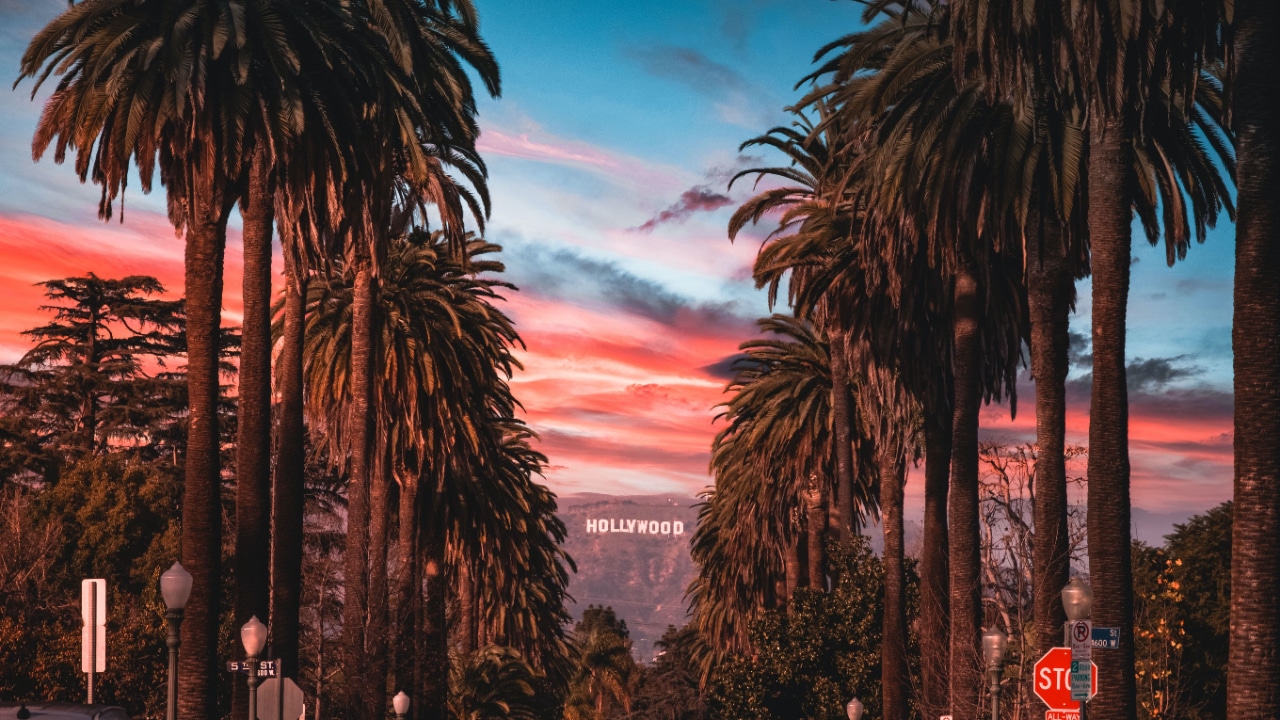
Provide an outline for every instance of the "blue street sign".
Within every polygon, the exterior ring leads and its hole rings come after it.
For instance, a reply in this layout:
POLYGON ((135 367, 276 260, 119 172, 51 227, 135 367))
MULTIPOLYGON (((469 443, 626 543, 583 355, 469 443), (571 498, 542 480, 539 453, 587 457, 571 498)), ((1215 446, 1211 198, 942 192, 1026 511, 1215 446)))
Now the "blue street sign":
POLYGON ((1120 628, 1116 627, 1095 627, 1092 628, 1091 641, 1092 647, 1096 649, 1118 649, 1119 645, 1120 628))

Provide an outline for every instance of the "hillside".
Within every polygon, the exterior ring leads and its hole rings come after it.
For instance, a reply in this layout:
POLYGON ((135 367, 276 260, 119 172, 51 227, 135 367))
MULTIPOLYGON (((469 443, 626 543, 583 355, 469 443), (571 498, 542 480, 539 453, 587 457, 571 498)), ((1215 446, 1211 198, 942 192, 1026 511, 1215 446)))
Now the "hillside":
POLYGON ((670 496, 612 496, 583 494, 559 498, 560 516, 568 528, 566 549, 577 564, 579 572, 570 579, 569 592, 575 602, 568 606, 576 621, 589 604, 611 606, 627 624, 634 642, 635 657, 643 661, 652 660, 654 643, 669 625, 682 625, 686 618, 684 592, 695 573, 688 546, 696 523, 695 499, 670 496))

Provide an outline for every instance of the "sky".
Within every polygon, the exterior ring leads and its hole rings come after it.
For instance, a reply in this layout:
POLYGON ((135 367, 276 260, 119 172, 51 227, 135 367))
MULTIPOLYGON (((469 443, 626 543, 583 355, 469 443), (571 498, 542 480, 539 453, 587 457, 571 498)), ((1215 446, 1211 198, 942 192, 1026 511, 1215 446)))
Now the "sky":
MULTIPOLYGON (((754 150, 739 154, 739 144, 789 120, 786 111, 819 46, 857 28, 861 6, 848 0, 669 0, 641 2, 478 0, 482 32, 502 65, 503 96, 480 101, 481 150, 488 165, 494 206, 485 236, 503 246, 508 279, 521 288, 504 303, 528 347, 513 386, 550 460, 545 480, 557 493, 665 493, 689 499, 712 482, 707 467, 717 403, 722 402, 728 361, 770 308, 750 279, 750 265, 768 228, 727 241, 726 224, 734 208, 752 194, 749 182, 726 185, 736 171, 779 159, 754 150)), ((1185 262, 1166 268, 1163 251, 1135 237, 1128 341, 1134 505, 1158 518, 1160 527, 1231 498, 1232 416, 1230 329, 1234 230, 1225 218, 1204 245, 1193 246, 1185 262)), ((13 362, 30 346, 19 332, 42 322, 39 281, 93 271, 103 277, 142 273, 156 275, 176 295, 182 288, 182 243, 165 218, 162 192, 145 196, 132 184, 121 223, 96 220, 97 189, 79 184, 71 166, 32 160, 30 145, 43 94, 32 101, 29 80, 13 91, 0 90, 0 362, 13 362)), ((16 78, 20 54, 36 30, 67 7, 64 0, 0 0, 0 77, 16 78)), ((1069 381, 1068 441, 1085 444, 1088 428, 1090 285, 1084 281, 1072 322, 1074 364, 1069 381)), ((983 413, 983 438, 1011 443, 1034 435, 1034 386, 1023 374, 1016 420, 1007 405, 988 406, 983 413)), ((241 248, 233 226, 227 251, 223 316, 232 324, 239 320, 241 248)), ((908 514, 918 514, 922 505, 922 467, 907 481, 908 514)))

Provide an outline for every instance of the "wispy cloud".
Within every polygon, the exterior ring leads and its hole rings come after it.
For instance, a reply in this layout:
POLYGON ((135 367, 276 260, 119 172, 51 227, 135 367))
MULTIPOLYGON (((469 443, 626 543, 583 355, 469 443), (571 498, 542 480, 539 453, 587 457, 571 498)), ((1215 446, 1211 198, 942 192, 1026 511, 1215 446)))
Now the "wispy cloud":
POLYGON ((681 84, 711 100, 721 119, 728 123, 759 130, 777 121, 784 103, 772 93, 725 64, 712 59, 701 52, 690 48, 666 45, 629 48, 627 52, 649 74, 681 84))
POLYGON ((662 211, 639 226, 635 230, 646 233, 651 232, 660 224, 682 221, 697 212, 707 212, 714 211, 732 204, 733 200, 727 195, 713 191, 706 184, 687 189, 674 204, 662 211))

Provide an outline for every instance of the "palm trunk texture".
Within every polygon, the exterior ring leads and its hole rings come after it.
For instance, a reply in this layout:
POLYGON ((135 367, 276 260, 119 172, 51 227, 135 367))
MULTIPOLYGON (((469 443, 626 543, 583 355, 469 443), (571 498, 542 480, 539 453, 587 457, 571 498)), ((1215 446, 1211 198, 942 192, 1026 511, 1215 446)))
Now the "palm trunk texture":
POLYGON ((1073 291, 1073 280, 1063 253, 1063 235, 1061 225, 1034 212, 1028 224, 1027 258, 1028 298, 1031 327, 1031 361, 1035 387, 1037 445, 1033 513, 1035 540, 1033 548, 1033 601, 1035 624, 1035 647, 1037 656, 1060 644, 1065 617, 1060 592, 1069 580, 1069 545, 1067 515, 1068 506, 1065 461, 1066 395, 1065 383, 1068 371, 1068 350, 1069 310, 1073 291))
POLYGON ((445 542, 441 528, 433 528, 427 531, 427 542, 425 572, 425 652, 421 662, 423 686, 422 699, 422 712, 418 720, 447 720, 449 662, 448 664, 448 642, 446 621, 447 587, 445 572, 445 542))
MULTIPOLYGON (((239 629, 254 615, 265 623, 270 620, 271 467, 271 361, 270 322, 273 207, 269 162, 263 150, 257 150, 253 162, 247 199, 242 208, 243 228, 243 320, 238 382, 236 458, 235 529, 235 611, 233 627, 239 629)), ((243 710, 247 710, 247 695, 237 692, 237 700, 244 700, 243 710)))
POLYGON ((819 591, 826 590, 826 574, 824 544, 825 532, 827 525, 825 499, 822 485, 823 481, 814 477, 805 498, 808 524, 807 571, 809 587, 819 591))
POLYGON ((303 388, 303 349, 305 326, 306 279, 290 258, 291 253, 285 252, 285 297, 282 345, 276 369, 277 384, 280 395, 276 464, 274 482, 272 564, 272 637, 277 656, 283 661, 285 676, 297 678, 302 584, 305 450, 304 445, 303 388))
POLYGON ((1093 621, 1097 626, 1120 627, 1120 648, 1095 654, 1100 692, 1090 706, 1090 716, 1112 720, 1136 720, 1130 511, 1130 469, 1128 449, 1128 407, 1125 358, 1126 310, 1130 278, 1132 209, 1127 183, 1131 170, 1129 139, 1120 125, 1095 122, 1090 137, 1088 191, 1088 215, 1091 247, 1093 372, 1089 434, 1087 526, 1091 584, 1094 594, 1093 621))
POLYGON ((847 350, 842 333, 835 332, 828 334, 832 377, 832 418, 836 465, 835 500, 831 519, 838 531, 836 538, 841 544, 851 541, 856 527, 853 500, 854 477, 852 451, 852 437, 849 380, 850 373, 847 350))
POLYGON ((907 662, 907 635, 904 544, 904 501, 905 463, 900 459, 901 447, 882 443, 878 460, 880 478, 880 501, 883 526, 884 613, 883 617, 882 654, 883 720, 907 720, 910 710, 908 699, 910 680, 907 662))
POLYGON ((369 620, 366 632, 366 642, 368 657, 368 669, 366 680, 371 695, 372 707, 383 707, 387 705, 386 688, 390 634, 392 630, 389 626, 389 602, 390 596, 387 569, 390 523, 389 477, 384 462, 376 462, 372 465, 377 469, 371 475, 369 513, 369 620))
POLYGON ((950 619, 947 508, 952 440, 950 409, 931 408, 926 414, 924 429, 925 457, 925 491, 920 585, 921 603, 920 633, 922 710, 925 718, 936 718, 946 713, 948 706, 948 650, 950 619))
MULTIPOLYGON (((399 524, 397 542, 397 553, 399 557, 399 569, 396 612, 396 646, 395 687, 410 693, 414 688, 414 668, 417 662, 417 657, 414 651, 414 625, 417 619, 421 596, 421 576, 419 568, 418 541, 418 479, 406 477, 401 486, 399 502, 399 524)), ((418 715, 411 702, 409 720, 414 720, 418 715)))
POLYGON ((374 284, 370 259, 366 252, 357 254, 352 307, 352 326, 351 355, 352 390, 350 426, 351 451, 345 556, 343 626, 345 654, 343 671, 347 681, 346 714, 352 720, 380 717, 379 709, 369 705, 373 694, 367 680, 367 655, 365 641, 367 611, 369 552, 368 548, 370 456, 371 449, 372 341, 372 315, 374 300, 374 284))
POLYGON ((182 650, 178 665, 179 713, 184 720, 213 720, 221 714, 217 708, 219 599, 221 595, 222 506, 217 407, 219 392, 218 362, 225 237, 227 212, 206 208, 187 229, 185 253, 185 278, 187 321, 187 376, 189 399, 188 434, 182 512, 182 563, 194 580, 181 631, 182 650))
POLYGON ((1275 194, 1280 185, 1280 97, 1275 84, 1280 74, 1280 5, 1272 0, 1242 0, 1236 4, 1236 64, 1238 74, 1233 97, 1234 126, 1238 134, 1238 204, 1233 335, 1234 365, 1235 499, 1232 543, 1230 644, 1226 715, 1234 720, 1269 720, 1280 716, 1280 564, 1280 298, 1280 213, 1275 194))
POLYGON ((978 720, 982 707, 982 680, 979 645, 982 614, 979 575, 980 571, 978 433, 981 396, 979 380, 980 351, 979 346, 980 302, 978 281, 968 263, 957 268, 954 291, 954 362, 955 398, 949 506, 949 545, 951 621, 950 674, 950 710, 954 720, 978 720))
MULTIPOLYGON (((273 216, 269 162, 259 149, 255 154, 250 172, 249 187, 241 211, 243 223, 243 315, 239 369, 237 383, 237 426, 235 467, 234 628, 238 629, 255 616, 265 624, 270 622, 270 545, 271 541, 270 452, 271 423, 270 412, 270 313, 271 247, 273 216)), ((232 688, 232 717, 245 717, 248 713, 248 692, 244 683, 233 683, 232 688)))

